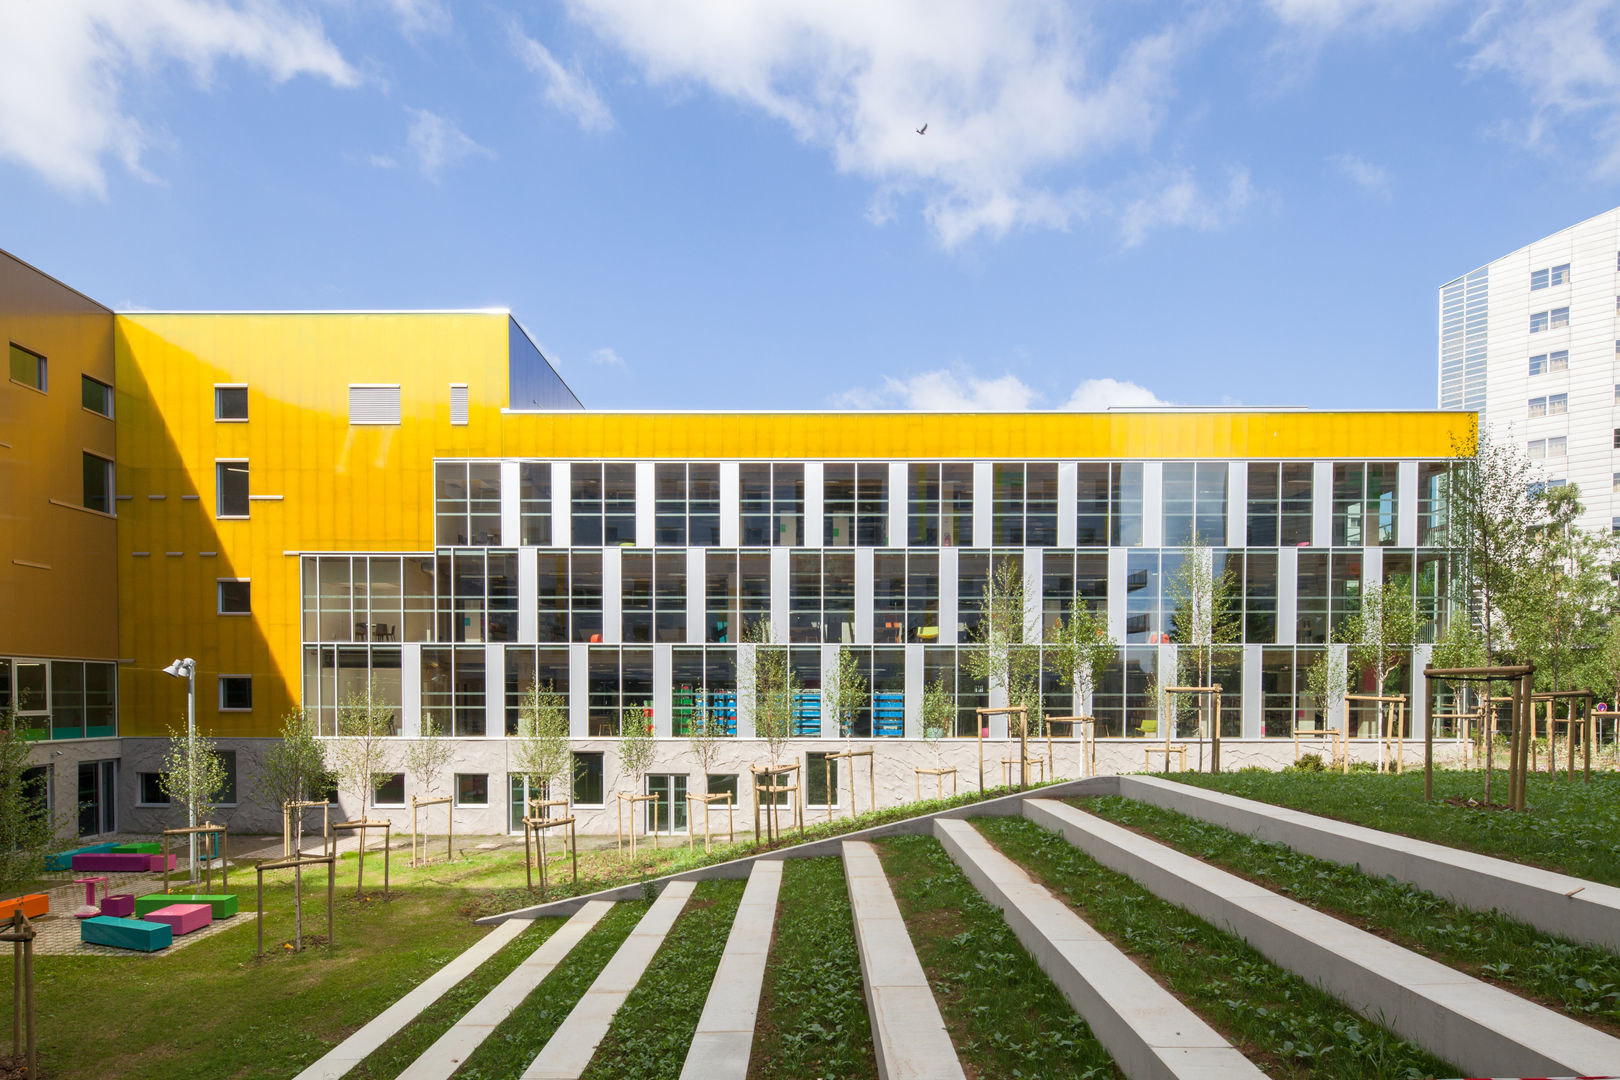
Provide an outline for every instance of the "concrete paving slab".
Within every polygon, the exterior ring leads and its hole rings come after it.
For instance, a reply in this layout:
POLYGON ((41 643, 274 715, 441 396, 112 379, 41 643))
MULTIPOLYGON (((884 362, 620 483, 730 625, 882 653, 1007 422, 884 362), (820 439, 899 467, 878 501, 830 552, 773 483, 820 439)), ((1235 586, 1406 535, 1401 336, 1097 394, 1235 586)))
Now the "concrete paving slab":
POLYGON ((875 849, 866 841, 844 841, 841 845, 873 1037, 877 1067, 881 1080, 965 1080, 965 1076, 885 875, 875 849))
POLYGON ((639 923, 663 929, 656 937, 632 932, 523 1074, 521 1080, 576 1080, 584 1072, 619 1008, 640 978, 696 886, 694 881, 671 881, 639 923))
POLYGON ((512 920, 510 924, 502 924, 455 958, 402 998, 296 1076, 293 1080, 336 1080, 346 1074, 429 1006, 532 924, 529 920, 512 920))
POLYGON ((503 1020, 533 992, 612 907, 610 902, 596 901, 580 909, 399 1075, 398 1080, 447 1080, 503 1020))
POLYGON ((1198 917, 1245 940, 1270 960, 1335 996, 1370 1019, 1474 1075, 1594 1074, 1612 1070, 1620 1058, 1620 1040, 1547 1008, 1480 981, 1276 894, 1254 895, 1251 883, 1067 804, 1049 800, 1029 800, 1023 808, 1027 818, 1062 835, 1082 851, 1198 917), (1176 882, 1175 900, 1154 883, 1176 882))
POLYGON ((681 1074, 682 1080, 742 1080, 746 1077, 783 871, 781 862, 759 862, 750 875, 681 1074))
POLYGON ((1356 867, 1376 876, 1388 876, 1443 897, 1472 911, 1499 911, 1549 934, 1620 951, 1620 888, 1497 858, 1154 777, 1120 777, 1120 794, 1209 822, 1322 859, 1356 867))
POLYGON ((966 821, 944 820, 935 823, 936 837, 988 902, 1001 909, 1009 926, 1131 1080, 1184 1080, 1212 1076, 1230 1080, 1246 1077, 1257 1080, 1264 1075, 1218 1033, 1097 932, 1068 905, 1038 883, 966 821))

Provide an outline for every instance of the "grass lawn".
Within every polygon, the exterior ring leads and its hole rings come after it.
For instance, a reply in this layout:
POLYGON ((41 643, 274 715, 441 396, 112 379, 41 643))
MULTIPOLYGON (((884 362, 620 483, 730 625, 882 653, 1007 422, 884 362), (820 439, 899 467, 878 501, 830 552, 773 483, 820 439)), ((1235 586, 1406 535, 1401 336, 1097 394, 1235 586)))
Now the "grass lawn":
MULTIPOLYGON (((1525 812, 1471 808, 1445 800, 1483 799, 1483 771, 1435 771, 1435 802, 1424 803, 1422 770, 1403 774, 1244 771, 1219 775, 1170 773, 1166 778, 1575 875, 1611 885, 1620 885, 1620 772, 1594 772, 1591 784, 1537 775, 1529 777, 1525 812)), ((1493 782, 1493 798, 1505 798, 1507 775, 1499 770, 1493 782)))
POLYGON ((1314 1080, 1412 1080, 1417 1077, 1455 1077, 1463 1072, 1356 1014, 1329 995, 1276 966, 1248 945, 1145 891, 1129 878, 1102 867, 1059 836, 1019 817, 976 818, 972 823, 1003 852, 1068 901, 1092 927, 1109 938, 1270 1076, 1314 1080))
POLYGON ((968 1078, 1059 1077, 1087 1080, 1119 1076, 1110 1056, 1008 927, 998 909, 982 898, 937 840, 922 835, 877 841, 884 869, 968 1078))
POLYGON ((786 860, 749 1067, 749 1080, 795 1080, 804 1076, 829 1080, 876 1080, 877 1072, 850 905, 841 859, 830 857, 786 860))
POLYGON ((1614 1033, 1620 1033, 1620 957, 1603 949, 1556 940, 1529 926, 1500 915, 1473 912, 1392 880, 1370 876, 1356 869, 1302 855, 1282 845, 1268 843, 1164 809, 1116 796, 1070 800, 1077 806, 1345 920, 1448 965, 1527 996, 1614 1033))
POLYGON ((583 1080, 657 1080, 680 1075, 746 884, 745 880, 700 882, 646 972, 615 1015, 610 1028, 585 1073, 583 1080))

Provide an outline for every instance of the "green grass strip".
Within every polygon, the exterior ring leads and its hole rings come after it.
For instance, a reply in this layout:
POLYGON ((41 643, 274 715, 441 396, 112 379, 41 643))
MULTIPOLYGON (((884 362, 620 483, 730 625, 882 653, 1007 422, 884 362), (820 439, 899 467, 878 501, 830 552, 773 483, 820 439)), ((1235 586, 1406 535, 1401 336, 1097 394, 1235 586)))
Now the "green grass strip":
POLYGON ((740 879, 699 883, 650 965, 619 1010, 584 1075, 584 1080, 651 1080, 679 1076, 693 1038, 746 883, 740 879))
POLYGON ((1512 988, 1581 1019, 1620 1030, 1620 957, 1601 949, 1557 940, 1525 924, 1498 914, 1473 912, 1389 878, 1376 878, 1353 868, 1315 858, 1171 811, 1118 797, 1073 800, 1079 806, 1106 819, 1150 835, 1189 854, 1222 867, 1472 975, 1512 988))
MULTIPOLYGON (((1466 806, 1467 799, 1483 800, 1484 772, 1440 770, 1434 773, 1435 802, 1424 803, 1421 767, 1401 775, 1249 771, 1220 774, 1171 774, 1169 779, 1531 865, 1620 886, 1620 772, 1594 772, 1590 784, 1537 774, 1529 777, 1524 813, 1466 806)), ((1499 770, 1493 782, 1493 800, 1506 801, 1507 775, 1499 770)))
POLYGON ((1153 896, 1127 877, 1104 868, 1057 835, 1021 818, 976 818, 973 823, 1000 849, 1065 898, 1090 925, 1112 940, 1270 1076, 1318 1080, 1406 1080, 1463 1075, 1461 1071, 1361 1017, 1324 992, 1276 966, 1240 940, 1153 896))
POLYGON ((532 927, 522 932, 410 1022, 357 1066, 351 1074, 357 1080, 392 1080, 414 1061, 563 924, 563 919, 536 920, 532 927))
POLYGON ((750 1062, 749 1080, 795 1080, 809 1076, 829 1080, 876 1080, 877 1072, 849 899, 841 859, 835 857, 785 860, 773 941, 767 966, 750 1062))
POLYGON ((965 1069, 971 1077, 1072 1077, 1082 1079, 1118 1076, 1110 1056, 1005 923, 999 910, 983 899, 936 839, 924 835, 881 840, 876 844, 912 940, 965 1069))
POLYGON ((650 900, 616 904, 536 989, 523 1001, 462 1064, 454 1075, 461 1080, 512 1080, 528 1067, 650 907, 650 900))

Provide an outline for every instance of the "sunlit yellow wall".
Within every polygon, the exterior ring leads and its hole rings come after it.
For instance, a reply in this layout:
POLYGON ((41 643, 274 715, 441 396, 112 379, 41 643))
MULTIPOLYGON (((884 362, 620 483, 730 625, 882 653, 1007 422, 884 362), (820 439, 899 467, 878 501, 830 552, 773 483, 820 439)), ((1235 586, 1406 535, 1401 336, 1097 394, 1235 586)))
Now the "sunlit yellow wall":
POLYGON ((119 505, 120 655, 134 660, 122 670, 121 733, 158 734, 183 716, 184 692, 159 669, 179 655, 197 659, 199 724, 218 735, 271 735, 300 694, 299 561, 290 551, 427 551, 433 549, 432 462, 436 457, 637 458, 1177 458, 1444 458, 1472 425, 1471 413, 1159 413, 994 415, 757 413, 735 414, 506 413, 507 318, 506 314, 411 314, 130 314, 117 319, 120 483, 135 498, 119 505), (253 501, 249 521, 217 521, 214 516, 214 462, 248 458, 252 494, 281 499, 253 501), (402 423, 399 427, 350 427, 347 386, 370 382, 402 385, 402 423), (254 616, 237 618, 215 615, 215 580, 222 577, 252 578, 254 616), (218 713, 216 677, 221 674, 255 675, 253 713, 218 713), (243 425, 213 421, 214 383, 248 383, 250 420, 243 425), (449 425, 449 383, 469 384, 470 424, 449 425))
POLYGON ((429 550, 432 546, 432 459, 437 456, 496 455, 506 391, 507 327, 506 314, 407 314, 131 314, 117 317, 117 361, 124 412, 117 430, 121 480, 134 499, 121 505, 118 547, 124 617, 120 626, 121 655, 134 660, 122 670, 121 732, 126 735, 160 734, 184 715, 184 690, 160 671, 171 659, 189 655, 198 662, 198 724, 219 735, 271 734, 299 695, 299 560, 283 552, 302 550, 429 550), (403 421, 399 427, 351 427, 348 422, 349 383, 400 383, 403 421), (214 462, 221 458, 246 458, 250 466, 250 491, 255 498, 248 521, 215 520, 214 462), (216 615, 215 581, 223 577, 252 579, 252 618, 216 615), (250 419, 245 423, 215 423, 213 390, 215 383, 247 383, 250 419), (217 675, 254 674, 253 713, 218 712, 217 675), (472 423, 461 428, 449 424, 449 383, 468 383, 472 423))
POLYGON ((117 658, 116 522, 112 516, 83 509, 83 452, 115 459, 115 422, 82 408, 81 376, 86 374, 113 385, 113 314, 92 301, 0 251, 0 346, 6 353, 0 372, 0 655, 111 660, 117 658), (47 358, 46 393, 10 381, 9 344, 13 342, 47 358))

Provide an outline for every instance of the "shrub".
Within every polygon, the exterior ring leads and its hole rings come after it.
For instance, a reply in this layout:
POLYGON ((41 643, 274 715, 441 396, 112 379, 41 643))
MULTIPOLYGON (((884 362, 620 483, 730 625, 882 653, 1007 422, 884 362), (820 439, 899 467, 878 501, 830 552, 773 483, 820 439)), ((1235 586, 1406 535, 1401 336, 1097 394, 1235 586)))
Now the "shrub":
POLYGON ((1290 767, 1290 771, 1305 772, 1314 772, 1319 773, 1325 771, 1325 767, 1322 757, 1315 753, 1307 753, 1300 756, 1296 764, 1290 767))

